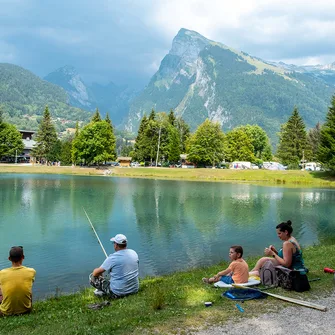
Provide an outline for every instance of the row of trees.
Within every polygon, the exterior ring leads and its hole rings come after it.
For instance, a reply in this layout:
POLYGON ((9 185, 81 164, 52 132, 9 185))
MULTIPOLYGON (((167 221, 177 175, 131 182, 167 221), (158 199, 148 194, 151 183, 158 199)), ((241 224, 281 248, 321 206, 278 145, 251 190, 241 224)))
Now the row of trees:
POLYGON ((319 161, 327 168, 331 170, 335 170, 335 96, 334 94, 326 117, 326 121, 321 127, 319 123, 313 128, 306 132, 306 128, 304 122, 299 113, 297 108, 294 109, 292 114, 288 121, 281 126, 281 130, 279 134, 280 139, 277 152, 277 156, 283 164, 287 165, 291 168, 295 168, 298 167, 301 161, 319 161))
MULTIPOLYGON (((247 161, 258 163, 272 159, 271 146, 266 132, 257 125, 249 125, 237 127, 224 134, 219 124, 206 119, 191 135, 189 126, 171 110, 169 114, 156 112, 152 110, 149 116, 144 115, 141 121, 134 148, 130 145, 123 146, 126 154, 133 157, 133 160, 154 162, 179 162, 181 153, 187 153, 187 160, 200 165, 214 165, 223 161, 247 161)), ((36 144, 31 154, 39 160, 52 161, 60 161, 65 165, 82 163, 87 164, 99 164, 103 162, 115 160, 117 156, 116 151, 117 142, 113 125, 107 113, 106 119, 102 120, 98 109, 89 123, 80 130, 77 122, 74 136, 67 137, 61 141, 57 134, 47 106, 35 138, 36 144)), ((319 161, 331 170, 335 170, 335 97, 333 95, 325 123, 322 127, 318 124, 307 133, 304 122, 296 107, 287 122, 281 126, 279 135, 280 139, 276 156, 282 163, 292 168, 297 167, 302 160, 309 161, 319 161)), ((3 115, 0 109, 0 156, 13 156, 18 152, 22 152, 23 146, 21 136, 14 126, 4 122, 3 115)))
POLYGON ((75 134, 64 139, 61 141, 58 137, 48 107, 46 107, 37 133, 35 137, 36 144, 31 153, 31 155, 40 161, 44 161, 47 163, 51 161, 60 161, 65 165, 84 163, 85 164, 99 164, 106 161, 116 159, 115 143, 116 141, 114 133, 114 129, 107 113, 105 121, 101 119, 99 111, 97 109, 91 121, 80 130, 77 121, 75 134))
POLYGON ((135 143, 134 151, 130 153, 134 160, 141 161, 141 162, 148 161, 152 162, 155 161, 161 161, 178 162, 180 159, 180 154, 185 152, 186 142, 190 135, 189 127, 182 118, 176 118, 172 109, 169 114, 163 113, 156 113, 153 109, 149 116, 144 115, 141 121, 135 143))
POLYGON ((221 162, 225 159, 229 161, 239 160, 255 162, 259 162, 262 160, 270 160, 272 156, 269 139, 265 131, 260 127, 256 125, 248 125, 235 128, 225 135, 222 131, 220 125, 207 119, 201 124, 193 134, 190 133, 189 127, 182 118, 176 118, 172 110, 167 116, 165 113, 156 113, 153 109, 147 119, 146 115, 142 118, 136 140, 134 151, 132 155, 136 160, 143 161, 160 161, 179 162, 181 153, 188 153, 187 159, 192 162, 198 165, 214 165, 221 162))

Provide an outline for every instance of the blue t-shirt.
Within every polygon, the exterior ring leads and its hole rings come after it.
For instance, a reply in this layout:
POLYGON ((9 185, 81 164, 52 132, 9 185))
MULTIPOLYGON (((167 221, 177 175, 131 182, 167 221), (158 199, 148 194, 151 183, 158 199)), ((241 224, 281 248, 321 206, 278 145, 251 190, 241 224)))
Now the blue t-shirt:
POLYGON ((137 292, 139 288, 138 272, 139 268, 139 259, 137 254, 134 250, 130 249, 122 249, 108 256, 101 266, 105 271, 111 271, 110 285, 110 289, 117 295, 121 296, 137 292))

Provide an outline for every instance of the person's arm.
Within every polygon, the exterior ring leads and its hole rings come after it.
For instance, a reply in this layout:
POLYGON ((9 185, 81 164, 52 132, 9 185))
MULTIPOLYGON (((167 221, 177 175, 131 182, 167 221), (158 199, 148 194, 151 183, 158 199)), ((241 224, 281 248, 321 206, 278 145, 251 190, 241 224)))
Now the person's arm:
POLYGON ((93 273, 92 273, 94 277, 97 277, 103 274, 103 272, 106 272, 104 271, 106 270, 101 267, 97 268, 96 267, 93 271, 93 273))
POLYGON ((233 271, 229 268, 226 269, 217 273, 214 277, 217 278, 227 275, 233 271))
POLYGON ((283 243, 283 258, 279 257, 277 253, 276 253, 272 250, 270 248, 266 248, 265 251, 266 255, 271 256, 273 256, 276 261, 281 265, 288 268, 291 266, 292 262, 292 258, 293 252, 292 247, 292 243, 291 243, 287 241, 283 243))
POLYGON ((274 246, 272 245, 270 245, 269 248, 270 249, 275 253, 278 254, 278 252, 274 246))

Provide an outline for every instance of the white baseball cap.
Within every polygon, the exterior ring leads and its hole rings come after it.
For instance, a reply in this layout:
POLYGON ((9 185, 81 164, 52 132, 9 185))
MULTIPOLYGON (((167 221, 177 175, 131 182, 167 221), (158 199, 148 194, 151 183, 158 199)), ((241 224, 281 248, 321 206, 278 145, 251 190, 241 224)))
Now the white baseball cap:
POLYGON ((127 244, 127 239, 125 235, 121 234, 117 234, 117 236, 116 234, 114 238, 113 236, 110 240, 111 241, 118 244, 123 245, 127 244))

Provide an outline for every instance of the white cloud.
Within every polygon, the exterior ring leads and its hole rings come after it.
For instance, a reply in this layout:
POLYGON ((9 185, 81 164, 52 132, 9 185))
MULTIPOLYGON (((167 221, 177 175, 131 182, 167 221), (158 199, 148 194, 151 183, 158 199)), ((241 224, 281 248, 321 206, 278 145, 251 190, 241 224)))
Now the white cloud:
POLYGON ((166 38, 171 40, 178 30, 182 27, 194 30, 209 38, 240 50, 265 58, 279 59, 284 58, 298 59, 302 57, 324 59, 327 55, 335 58, 335 2, 330 0, 311 1, 307 0, 250 0, 246 1, 238 0, 233 1, 197 0, 166 0, 158 1, 152 9, 153 22, 152 26, 160 29, 164 33, 166 38))
POLYGON ((80 32, 73 29, 60 28, 48 27, 40 27, 36 29, 36 34, 48 40, 60 45, 74 45, 83 43, 86 39, 84 34, 80 32))

